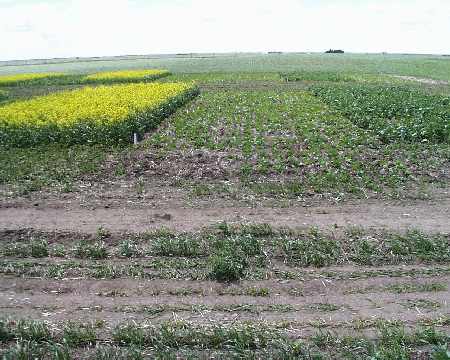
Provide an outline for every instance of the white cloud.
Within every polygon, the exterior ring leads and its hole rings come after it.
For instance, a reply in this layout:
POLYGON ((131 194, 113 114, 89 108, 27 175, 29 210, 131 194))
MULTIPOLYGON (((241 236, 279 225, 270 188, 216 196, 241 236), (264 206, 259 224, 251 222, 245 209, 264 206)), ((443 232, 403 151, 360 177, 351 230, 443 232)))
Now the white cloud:
POLYGON ((335 0, 164 0, 5 0, 0 0, 0 60, 55 57, 185 52, 265 51, 270 50, 295 51, 320 51, 332 47, 358 52, 381 52, 450 53, 450 1, 446 0, 335 0))

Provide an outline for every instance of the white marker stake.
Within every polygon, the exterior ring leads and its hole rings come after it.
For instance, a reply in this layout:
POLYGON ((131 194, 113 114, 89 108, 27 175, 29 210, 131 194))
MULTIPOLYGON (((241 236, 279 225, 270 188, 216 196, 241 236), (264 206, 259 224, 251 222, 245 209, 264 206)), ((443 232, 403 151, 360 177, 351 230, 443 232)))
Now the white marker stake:
POLYGON ((138 137, 137 133, 134 133, 133 139, 134 143, 134 145, 137 145, 138 143, 138 137))

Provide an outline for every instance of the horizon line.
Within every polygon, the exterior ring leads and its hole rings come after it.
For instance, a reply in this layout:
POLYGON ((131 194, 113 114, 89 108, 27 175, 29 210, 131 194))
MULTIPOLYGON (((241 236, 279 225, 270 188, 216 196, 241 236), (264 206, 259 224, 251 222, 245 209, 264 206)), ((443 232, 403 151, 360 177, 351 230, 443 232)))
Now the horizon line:
MULTIPOLYGON (((19 64, 7 64, 10 63, 55 61, 54 63, 64 62, 66 60, 67 62, 78 61, 110 61, 110 59, 127 58, 127 57, 134 58, 142 57, 144 59, 154 57, 170 57, 203 56, 234 55, 256 54, 261 55, 303 54, 345 55, 347 54, 360 55, 393 55, 416 56, 450 56, 450 53, 425 53, 391 52, 347 52, 339 54, 327 54, 326 51, 274 51, 247 51, 219 52, 191 52, 169 53, 128 54, 116 55, 90 56, 55 57, 43 58, 16 59, 4 60, 0 60, 0 66, 14 66, 19 64)), ((25 63, 24 65, 30 65, 25 63)))

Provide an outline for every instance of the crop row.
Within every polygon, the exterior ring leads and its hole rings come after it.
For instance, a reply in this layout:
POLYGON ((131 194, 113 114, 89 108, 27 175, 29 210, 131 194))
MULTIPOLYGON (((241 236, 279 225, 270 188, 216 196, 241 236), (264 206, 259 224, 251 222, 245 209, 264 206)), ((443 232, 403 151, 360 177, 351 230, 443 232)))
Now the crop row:
POLYGON ((108 144, 129 143, 132 139, 133 133, 143 134, 147 130, 157 125, 161 120, 181 105, 197 94, 198 90, 194 85, 182 83, 174 83, 158 84, 136 84, 90 87, 69 91, 62 92, 23 101, 17 101, 0 107, 0 146, 11 147, 21 147, 56 142, 70 145, 84 143, 104 143, 108 144))
POLYGON ((402 86, 391 86, 360 84, 352 84, 350 85, 314 85, 310 87, 310 91, 331 106, 337 109, 360 128, 373 132, 385 143, 400 141, 415 142, 450 143, 450 97, 442 95, 432 95, 418 89, 402 86))
POLYGON ((19 86, 26 85, 32 83, 42 83, 43 80, 48 81, 54 79, 62 78, 66 75, 62 73, 23 73, 25 74, 7 75, 0 76, 0 86, 19 86))
POLYGON ((103 72, 91 74, 84 77, 81 80, 82 83, 103 83, 126 82, 135 82, 150 81, 170 75, 169 71, 163 70, 154 69, 152 70, 129 70, 119 71, 103 72))
MULTIPOLYGON (((133 258, 174 257, 203 258, 218 252, 233 251, 236 255, 240 253, 247 256, 280 259, 287 264, 305 267, 313 266, 318 267, 349 264, 377 266, 388 264, 411 263, 445 263, 450 261, 450 241, 448 236, 441 234, 428 234, 415 230, 410 230, 405 233, 387 232, 378 233, 349 228, 342 234, 338 235, 313 228, 299 232, 276 230, 265 224, 245 225, 237 230, 229 230, 233 227, 224 222, 218 226, 226 230, 217 232, 206 230, 196 233, 174 233, 164 228, 146 233, 125 235, 119 240, 107 240, 110 235, 97 235, 97 239, 84 239, 68 244, 55 243, 48 235, 33 235, 28 239, 0 244, 0 253, 2 257, 35 258, 53 257, 58 258, 73 258, 99 260, 110 258, 133 258)), ((73 235, 78 238, 83 235, 73 235)))
MULTIPOLYGON (((232 235, 209 235, 202 237, 187 234, 153 233, 146 238, 129 238, 121 241, 118 246, 108 246, 101 240, 90 242, 84 240, 72 247, 57 245, 50 246, 46 240, 41 239, 4 245, 1 250, 3 257, 68 258, 99 260, 117 257, 135 259, 126 271, 109 263, 99 267, 97 263, 88 264, 84 272, 90 276, 103 277, 138 276, 136 277, 156 276, 155 271, 170 273, 193 271, 198 273, 194 277, 207 277, 221 281, 234 281, 248 276, 248 273, 264 272, 278 262, 293 267, 318 267, 349 264, 366 265, 440 263, 445 264, 450 261, 450 245, 447 237, 440 235, 428 235, 415 231, 411 231, 405 234, 387 234, 377 236, 361 233, 350 233, 340 239, 314 230, 301 236, 271 236, 263 238, 252 234, 232 235)), ((18 263, 2 262, 2 273, 12 273, 33 271, 47 277, 47 263, 43 262, 18 263)), ((72 262, 60 261, 52 271, 66 274, 72 262)), ((77 263, 76 268, 85 267, 82 263, 77 263)))
POLYGON ((297 71, 293 72, 280 73, 280 75, 283 80, 287 82, 298 81, 320 81, 339 82, 343 82, 356 81, 357 80, 356 76, 349 75, 337 72, 325 71, 297 71))
POLYGON ((127 278, 152 280, 154 279, 189 280, 195 281, 204 280, 214 280, 230 282, 236 280, 236 275, 245 280, 313 280, 317 279, 346 280, 367 279, 381 277, 401 278, 406 277, 427 277, 446 276, 450 274, 450 267, 422 267, 381 269, 377 268, 350 271, 340 270, 307 271, 303 268, 287 268, 283 265, 266 267, 246 266, 242 271, 239 267, 237 272, 234 263, 224 271, 215 271, 205 260, 179 259, 153 261, 146 264, 135 262, 131 263, 121 263, 104 261, 98 262, 89 262, 71 261, 52 263, 37 261, 0 261, 0 273, 11 276, 56 279, 76 278, 95 279, 110 279, 127 278))
POLYGON ((71 84, 120 83, 143 82, 151 81, 170 75, 170 73, 166 70, 151 69, 147 70, 125 70, 119 71, 101 72, 85 75, 79 75, 59 73, 28 73, 12 75, 6 75, 0 76, 0 86, 15 86, 38 85, 63 84, 71 84))
POLYGON ((360 333, 353 336, 339 336, 329 331, 320 331, 305 339, 292 338, 285 332, 262 323, 246 324, 198 326, 184 321, 168 321, 159 325, 130 323, 119 324, 107 332, 107 338, 99 334, 105 331, 104 321, 88 324, 68 322, 51 326, 43 322, 26 320, 0 322, 0 341, 12 345, 3 352, 4 359, 16 359, 41 358, 53 355, 55 359, 71 359, 73 350, 82 348, 88 352, 92 349, 90 359, 130 359, 161 358, 167 359, 184 358, 203 358, 215 352, 213 358, 278 359, 329 359, 338 354, 338 358, 367 359, 406 359, 412 356, 414 351, 426 345, 433 359, 446 359, 445 345, 449 340, 449 336, 432 326, 422 327, 409 331, 401 324, 381 320, 376 323, 376 337, 371 339, 360 333), (17 344, 12 344, 15 339, 17 344))

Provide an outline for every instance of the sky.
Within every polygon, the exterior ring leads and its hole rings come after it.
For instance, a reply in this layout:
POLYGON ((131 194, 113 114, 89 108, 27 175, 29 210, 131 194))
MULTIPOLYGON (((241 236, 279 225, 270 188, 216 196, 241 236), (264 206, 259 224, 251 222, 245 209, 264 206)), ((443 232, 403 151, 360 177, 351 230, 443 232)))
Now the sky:
POLYGON ((330 48, 356 52, 423 53, 450 54, 450 0, 0 0, 0 60, 65 57, 104 56, 132 54, 152 54, 206 52, 232 52, 291 51, 321 52, 330 48))

